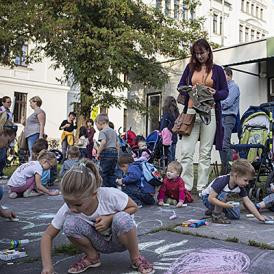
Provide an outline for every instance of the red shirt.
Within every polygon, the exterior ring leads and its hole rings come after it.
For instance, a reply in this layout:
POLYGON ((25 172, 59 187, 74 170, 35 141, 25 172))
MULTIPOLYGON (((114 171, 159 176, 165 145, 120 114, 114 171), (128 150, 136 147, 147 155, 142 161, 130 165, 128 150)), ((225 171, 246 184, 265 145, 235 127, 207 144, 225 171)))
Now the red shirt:
POLYGON ((165 177, 163 183, 160 188, 158 196, 158 200, 164 200, 165 198, 169 198, 184 202, 185 198, 185 190, 186 192, 185 184, 182 178, 180 176, 175 179, 167 179, 169 178, 165 177))

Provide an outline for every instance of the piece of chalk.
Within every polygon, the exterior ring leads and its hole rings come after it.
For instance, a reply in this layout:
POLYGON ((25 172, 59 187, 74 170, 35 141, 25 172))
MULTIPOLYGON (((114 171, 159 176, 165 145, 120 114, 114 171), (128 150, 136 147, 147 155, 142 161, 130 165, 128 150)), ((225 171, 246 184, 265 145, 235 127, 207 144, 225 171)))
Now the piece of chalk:
POLYGON ((8 262, 7 265, 13 265, 15 263, 11 262, 8 262))
POLYGON ((163 206, 170 206, 170 204, 166 203, 164 203, 163 206))
POLYGON ((187 207, 187 204, 182 204, 182 207, 187 207))
POLYGON ((268 224, 274 225, 272 224, 274 224, 274 220, 267 220, 263 223, 268 224))
POLYGON ((255 216, 252 214, 246 214, 246 217, 249 218, 253 218, 255 216))
POLYGON ((168 218, 171 220, 173 220, 177 218, 176 214, 173 215, 168 218))

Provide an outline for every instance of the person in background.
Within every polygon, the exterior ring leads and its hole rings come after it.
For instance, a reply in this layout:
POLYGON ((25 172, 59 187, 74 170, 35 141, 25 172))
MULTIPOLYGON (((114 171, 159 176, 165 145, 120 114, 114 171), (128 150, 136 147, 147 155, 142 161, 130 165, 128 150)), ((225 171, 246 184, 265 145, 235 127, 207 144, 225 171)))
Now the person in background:
POLYGON ((68 170, 69 170, 75 165, 79 162, 80 156, 80 152, 79 148, 75 146, 70 146, 68 150, 68 159, 64 161, 60 172, 60 177, 63 177, 68 170))
POLYGON ((122 170, 124 174, 123 178, 117 179, 116 181, 117 185, 121 187, 122 191, 126 193, 138 206, 151 205, 155 204, 154 196, 155 192, 155 187, 146 182, 142 181, 143 173, 142 167, 140 162, 135 162, 131 155, 121 155, 118 160, 118 167, 122 170))
POLYGON ((30 107, 34 110, 33 114, 32 114, 27 118, 26 123, 24 130, 24 134, 27 141, 30 158, 31 160, 32 147, 35 141, 40 138, 44 138, 44 132, 46 120, 46 113, 40 108, 42 104, 42 100, 39 96, 35 96, 30 99, 30 107))
POLYGON ((164 153, 166 160, 165 166, 172 161, 175 161, 176 146, 178 138, 176 133, 173 133, 172 130, 175 121, 179 115, 179 110, 177 105, 176 100, 173 96, 167 96, 164 101, 163 110, 163 114, 160 123, 160 130, 162 133, 164 129, 169 131, 171 136, 171 142, 173 142, 169 145, 164 145, 164 153))
POLYGON ((184 71, 177 88, 191 85, 193 90, 197 85, 202 86, 208 90, 213 96, 215 103, 210 112, 210 118, 211 122, 206 125, 193 107, 194 103, 187 92, 183 92, 182 95, 184 99, 184 112, 190 114, 196 114, 196 119, 192 130, 190 136, 182 136, 181 164, 183 168, 182 177, 186 184, 187 191, 192 191, 194 181, 193 160, 196 145, 200 139, 198 168, 197 189, 200 193, 208 183, 210 165, 211 163, 211 152, 214 143, 217 150, 221 150, 223 143, 223 133, 221 109, 221 101, 225 99, 228 95, 228 90, 226 78, 222 67, 213 63, 213 55, 212 50, 208 42, 204 39, 199 39, 191 46, 191 56, 190 61, 184 71))
POLYGON ((229 91, 229 95, 225 100, 221 101, 222 113, 222 121, 224 129, 224 134, 223 145, 222 150, 219 151, 222 164, 221 174, 225 175, 230 172, 230 164, 229 164, 232 160, 232 151, 230 147, 231 143, 231 137, 233 129, 236 123, 236 119, 239 112, 239 105, 240 93, 239 86, 232 79, 233 73, 231 68, 225 66, 224 70, 226 77, 229 91))
POLYGON ((87 158, 88 156, 87 150, 88 142, 88 135, 87 128, 85 126, 81 126, 79 130, 79 138, 77 143, 77 147, 78 147, 80 152, 81 158, 87 158))
MULTIPOLYGON (((13 115, 11 111, 10 112, 11 102, 11 98, 7 96, 4 96, 2 99, 2 105, 0 108, 0 117, 1 122, 0 123, 1 123, 5 124, 7 120, 8 121, 12 122, 13 120, 13 115)), ((6 165, 7 155, 7 148, 5 147, 1 148, 0 149, 0 179, 7 179, 8 177, 4 175, 3 170, 4 169, 6 165)))
POLYGON ((95 122, 98 129, 100 131, 98 139, 100 143, 97 153, 96 160, 100 160, 101 175, 103 179, 103 186, 108 187, 116 187, 116 181, 115 170, 117 162, 118 156, 119 145, 118 144, 118 137, 116 133, 113 129, 109 127, 109 117, 105 114, 99 114, 96 118, 95 122))
POLYGON ((77 129, 77 125, 75 124, 76 114, 77 113, 71 112, 70 112, 68 116, 68 119, 63 121, 60 126, 59 129, 59 130, 63 130, 63 132, 61 136, 62 152, 63 156, 63 160, 65 160, 67 156, 67 151, 69 147, 74 145, 74 130, 77 129))
POLYGON ((43 193, 53 196, 60 194, 58 190, 54 191, 50 191, 45 187, 41 184, 41 177, 44 170, 49 170, 52 166, 56 165, 56 158, 54 153, 43 150, 39 154, 37 161, 31 161, 27 163, 23 164, 16 169, 8 181, 8 185, 10 189, 9 198, 14 199, 21 195, 26 198, 27 197, 32 197, 40 195, 43 193))
POLYGON ((86 123, 87 127, 88 144, 87 147, 87 156, 90 160, 91 159, 93 158, 92 153, 94 145, 94 135, 96 131, 95 132, 94 125, 94 121, 92 119, 88 119, 86 123))

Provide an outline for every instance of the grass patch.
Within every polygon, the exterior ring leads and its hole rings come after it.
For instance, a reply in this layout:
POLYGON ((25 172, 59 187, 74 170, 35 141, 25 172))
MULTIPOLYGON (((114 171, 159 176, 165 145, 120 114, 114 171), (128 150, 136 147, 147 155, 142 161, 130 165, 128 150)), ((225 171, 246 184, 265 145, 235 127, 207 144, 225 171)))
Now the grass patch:
POLYGON ((236 237, 227 237, 229 238, 225 239, 225 241, 230 242, 239 243, 239 239, 236 237))
POLYGON ((256 242, 258 241, 253 240, 249 240, 248 243, 249 246, 252 246, 257 247, 261 249, 274 250, 274 247, 266 243, 256 242))
POLYGON ((54 253, 55 255, 62 254, 72 255, 76 255, 81 253, 80 249, 79 249, 72 244, 70 243, 66 244, 65 244, 54 248, 54 253))

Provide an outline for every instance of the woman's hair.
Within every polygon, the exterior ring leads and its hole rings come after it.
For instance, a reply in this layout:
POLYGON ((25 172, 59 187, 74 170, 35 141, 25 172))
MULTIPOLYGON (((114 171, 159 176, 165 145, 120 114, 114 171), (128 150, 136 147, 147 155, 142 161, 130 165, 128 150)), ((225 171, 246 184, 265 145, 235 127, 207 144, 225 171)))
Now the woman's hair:
POLYGON ((40 151, 38 156, 37 159, 38 161, 45 160, 49 161, 54 165, 58 164, 57 163, 57 160, 55 154, 52 152, 48 151, 44 149, 45 150, 40 151))
POLYGON ((2 103, 5 103, 8 99, 12 99, 8 96, 4 96, 3 98, 2 96, 2 103))
POLYGON ((68 150, 68 157, 71 158, 75 158, 73 159, 78 158, 80 157, 80 151, 78 147, 74 146, 70 146, 68 150))
POLYGON ((109 127, 113 129, 115 128, 114 123, 110 121, 109 122, 109 127))
POLYGON ((30 101, 35 102, 36 102, 36 103, 39 108, 42 104, 42 100, 39 96, 35 96, 31 98, 30 101))
POLYGON ((169 163, 167 168, 171 168, 175 170, 176 170, 177 174, 180 176, 182 172, 183 171, 182 166, 178 161, 173 161, 169 163))
POLYGON ((9 137, 13 136, 16 136, 17 129, 18 129, 17 125, 13 124, 10 120, 6 121, 4 125, 0 125, 0 134, 2 135, 11 136, 9 137))
POLYGON ((255 176, 255 170, 251 163, 246 159, 238 159, 232 163, 231 169, 231 173, 235 173, 239 176, 248 176, 252 178, 255 176))
POLYGON ((80 127, 79 134, 79 138, 82 136, 84 136, 86 139, 88 136, 87 128, 85 126, 81 126, 83 127, 80 127))
POLYGON ((88 159, 82 159, 78 164, 74 166, 68 171, 66 173, 62 179, 61 184, 61 191, 64 197, 65 196, 87 197, 96 192, 101 185, 102 179, 97 168, 93 162, 88 159))
POLYGON ((213 66, 213 55, 212 50, 209 44, 206 39, 200 38, 202 39, 197 40, 192 46, 190 50, 191 52, 191 56, 189 65, 192 72, 195 71, 200 71, 201 69, 201 64, 198 60, 196 56, 196 52, 199 50, 200 51, 204 51, 204 50, 208 51, 208 59, 205 64, 206 66, 207 73, 209 73, 211 70, 213 66))
POLYGON ((118 159, 118 166, 122 166, 126 164, 130 164, 134 162, 134 160, 131 154, 123 154, 125 155, 121 155, 118 159))
POLYGON ((177 105, 176 100, 173 96, 167 96, 164 101, 163 108, 163 113, 169 113, 175 118, 177 118, 179 115, 179 110, 177 105))

